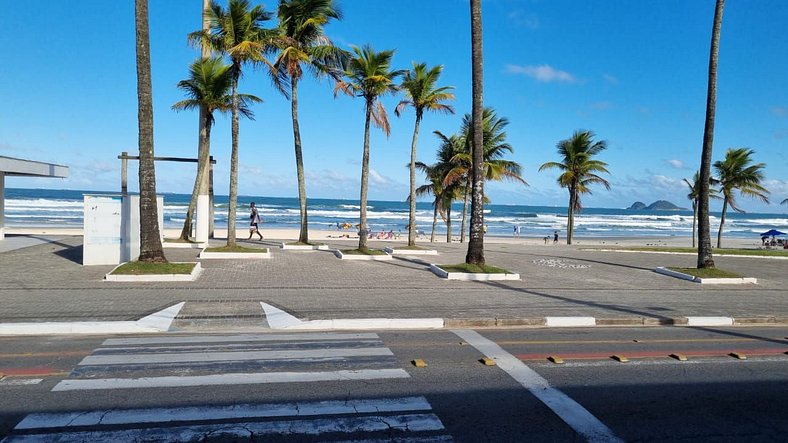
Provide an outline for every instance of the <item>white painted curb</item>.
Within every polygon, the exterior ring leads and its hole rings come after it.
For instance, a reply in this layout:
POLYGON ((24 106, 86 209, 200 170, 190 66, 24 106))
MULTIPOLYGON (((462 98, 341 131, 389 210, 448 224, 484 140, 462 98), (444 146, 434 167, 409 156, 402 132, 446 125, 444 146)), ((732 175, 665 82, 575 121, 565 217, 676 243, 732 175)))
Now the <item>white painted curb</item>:
POLYGON ((284 250, 305 251, 318 250, 330 250, 329 246, 325 244, 317 245, 289 245, 285 243, 281 243, 281 249, 284 250))
POLYGON ((384 255, 373 255, 351 254, 344 254, 338 249, 333 251, 337 258, 345 260, 351 260, 374 261, 384 261, 391 260, 394 258, 387 253, 384 255))
POLYGON ((717 317, 710 316, 706 317, 686 317, 688 321, 687 326, 733 326, 734 320, 730 317, 717 317))
POLYGON ((520 273, 500 274, 472 273, 448 272, 434 264, 430 264, 430 270, 436 275, 442 278, 449 280, 476 281, 492 281, 515 280, 520 280, 520 273))
MULTIPOLYGON (((580 248, 581 251, 615 252, 628 253, 662 254, 681 255, 691 255, 696 256, 696 253, 684 252, 653 251, 621 250, 623 249, 608 249, 586 248, 580 248)), ((743 258, 773 259, 778 260, 788 260, 788 256, 777 256, 755 255, 745 255, 723 254, 714 253, 714 257, 743 258)))
POLYGON ((266 248, 267 252, 254 253, 232 252, 209 252, 204 249, 201 251, 198 257, 201 259, 268 259, 272 258, 270 248, 266 248))
POLYGON ((655 269, 657 273, 689 281, 695 281, 695 277, 691 275, 682 273, 668 269, 664 267, 659 267, 655 269))
POLYGON ((654 272, 701 284, 757 284, 757 278, 751 278, 747 277, 741 278, 702 278, 671 270, 664 267, 657 267, 654 272))
POLYGON ((549 316, 545 318, 545 325, 549 327, 579 327, 596 326, 596 317, 583 317, 579 316, 575 317, 565 317, 549 316))
POLYGON ((99 321, 65 322, 14 323, 6 323, 0 324, 0 335, 38 335, 61 334, 121 334, 166 332, 170 327, 174 319, 186 302, 182 302, 135 321, 99 321))
POLYGON ((113 275, 114 270, 123 265, 122 264, 117 266, 109 273, 105 275, 105 281, 118 282, 171 282, 194 281, 198 278, 202 271, 202 268, 199 262, 195 262, 195 266, 190 274, 158 274, 136 275, 113 275))
POLYGON ((203 249, 209 246, 207 242, 201 243, 174 242, 164 241, 161 245, 165 248, 186 249, 203 249))
POLYGON ((387 247, 383 250, 389 254, 404 255, 438 255, 438 251, 430 249, 399 249, 387 247))
POLYGON ((336 319, 303 321, 282 310, 260 301, 261 306, 265 313, 270 329, 305 330, 372 330, 395 329, 439 329, 444 327, 444 320, 440 318, 422 318, 408 319, 386 318, 354 319, 336 319))

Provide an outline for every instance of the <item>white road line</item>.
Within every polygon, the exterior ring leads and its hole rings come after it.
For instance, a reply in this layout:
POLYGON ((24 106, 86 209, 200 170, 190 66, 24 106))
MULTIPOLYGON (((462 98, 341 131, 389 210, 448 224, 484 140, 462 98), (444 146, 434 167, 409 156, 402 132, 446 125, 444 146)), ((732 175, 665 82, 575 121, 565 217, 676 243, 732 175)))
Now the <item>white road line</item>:
POLYGON ((31 385, 35 385, 40 383, 44 380, 39 378, 35 379, 19 379, 5 378, 0 380, 0 386, 16 386, 31 385))
POLYGON ((283 334, 246 334, 224 335, 196 336, 178 336, 134 338, 108 339, 103 342, 104 346, 154 345, 159 344, 198 343, 217 343, 224 342, 287 341, 310 340, 338 340, 361 339, 375 339, 379 338, 377 334, 371 333, 287 333, 283 334))
POLYGON ((402 398, 358 399, 300 403, 268 404, 244 404, 221 406, 201 406, 197 407, 102 410, 59 413, 36 413, 26 416, 14 429, 29 429, 62 428, 82 426, 112 425, 144 423, 194 422, 208 420, 216 420, 285 417, 297 417, 327 415, 358 414, 423 411, 428 411, 432 409, 425 397, 404 397, 402 398))
POLYGON ((312 372, 280 372, 258 373, 235 373, 194 376, 172 376, 133 378, 127 379, 120 378, 106 379, 69 379, 59 382, 51 391, 59 391, 109 389, 152 388, 251 384, 305 382, 365 380, 371 379, 410 378, 409 374, 402 369, 368 369, 366 370, 351 370, 312 372))
POLYGON ((87 356, 79 364, 80 366, 89 365, 108 365, 141 364, 199 362, 238 361, 292 359, 336 357, 387 356, 393 355, 392 351, 384 346, 374 348, 341 348, 294 350, 206 352, 168 353, 96 355, 87 356))
POLYGON ((219 424, 105 431, 70 432, 45 434, 26 434, 9 436, 4 442, 42 442, 51 443, 117 441, 146 441, 167 442, 200 441, 208 434, 213 438, 227 439, 232 438, 247 439, 252 436, 273 435, 297 436, 302 435, 319 435, 325 433, 336 433, 387 432, 393 429, 403 432, 423 432, 444 430, 444 426, 435 414, 406 414, 405 415, 383 416, 340 417, 309 420, 228 423, 219 424))
POLYGON ((559 390, 551 386, 548 381, 515 357, 507 352, 494 342, 484 337, 472 330, 453 330, 454 333, 486 356, 495 360, 496 364, 546 405, 574 430, 591 442, 618 442, 622 441, 605 425, 579 404, 559 390))

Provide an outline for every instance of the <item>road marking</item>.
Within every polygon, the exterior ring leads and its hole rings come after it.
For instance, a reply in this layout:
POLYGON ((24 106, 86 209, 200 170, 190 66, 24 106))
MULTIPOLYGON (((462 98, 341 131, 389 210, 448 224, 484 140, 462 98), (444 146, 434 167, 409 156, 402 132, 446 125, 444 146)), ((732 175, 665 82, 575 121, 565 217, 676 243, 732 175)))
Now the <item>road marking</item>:
POLYGON ((499 367, 507 373, 547 406, 574 430, 591 442, 617 442, 621 441, 611 430, 581 405, 559 390, 551 386, 548 381, 495 343, 472 330, 453 330, 452 332, 471 345, 487 357, 495 359, 499 367))
POLYGON ((84 356, 90 354, 89 349, 84 351, 73 351, 55 352, 57 351, 49 352, 42 352, 34 353, 36 352, 24 353, 0 353, 0 359, 7 359, 30 358, 53 357, 84 356))
POLYGON ((265 313, 267 323, 271 329, 312 330, 320 329, 325 330, 331 329, 346 330, 414 329, 440 329, 444 327, 444 320, 440 318, 377 318, 355 319, 333 319, 304 321, 280 309, 260 301, 262 309, 265 313))
POLYGON ((545 325, 549 327, 579 327, 596 326, 596 321, 595 317, 582 317, 584 316, 571 317, 545 316, 545 325))
POLYGON ((289 333, 285 334, 265 334, 231 335, 191 336, 179 336, 157 337, 138 338, 108 339, 103 342, 102 346, 118 346, 143 345, 193 343, 247 342, 264 341, 262 342, 274 341, 320 340, 355 339, 379 339, 378 335, 374 333, 289 333))
POLYGON ((234 373, 195 376, 177 376, 147 377, 128 379, 119 378, 97 379, 69 379, 59 382, 51 391, 145 388, 180 387, 220 385, 306 382, 364 380, 374 379, 409 378, 409 374, 402 369, 370 369, 368 370, 352 370, 309 372, 234 373))
POLYGON ((14 429, 18 430, 25 429, 61 428, 72 426, 123 425, 142 423, 158 423, 259 418, 290 417, 349 414, 404 412, 413 411, 428 411, 432 409, 425 397, 404 397, 398 398, 364 399, 338 400, 308 403, 304 402, 277 404, 240 404, 236 405, 195 407, 84 411, 61 413, 36 413, 26 416, 14 429))
POLYGON ((80 366, 89 365, 153 364, 160 363, 206 362, 293 359, 336 357, 387 356, 394 355, 390 349, 382 347, 374 348, 341 348, 298 350, 256 351, 247 351, 183 353, 130 354, 98 355, 91 355, 84 358, 79 364, 80 366))

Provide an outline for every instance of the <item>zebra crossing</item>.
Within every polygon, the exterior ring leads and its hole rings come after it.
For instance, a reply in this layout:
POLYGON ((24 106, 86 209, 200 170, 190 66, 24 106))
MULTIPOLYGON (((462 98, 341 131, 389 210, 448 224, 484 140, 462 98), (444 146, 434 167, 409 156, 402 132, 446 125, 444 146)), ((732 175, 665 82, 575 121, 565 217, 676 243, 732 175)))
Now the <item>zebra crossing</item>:
MULTIPOLYGON (((207 335, 203 336, 179 335, 107 339, 89 355, 83 358, 69 376, 55 385, 51 391, 80 391, 83 396, 94 390, 142 389, 280 383, 296 383, 410 378, 409 374, 400 367, 392 352, 375 333, 313 333, 207 335)), ((184 442, 195 441, 298 441, 395 442, 412 443, 453 441, 425 397, 418 396, 405 397, 349 399, 285 403, 256 403, 127 409, 109 409, 43 413, 34 413, 25 417, 2 442, 83 442, 128 441, 184 442)))

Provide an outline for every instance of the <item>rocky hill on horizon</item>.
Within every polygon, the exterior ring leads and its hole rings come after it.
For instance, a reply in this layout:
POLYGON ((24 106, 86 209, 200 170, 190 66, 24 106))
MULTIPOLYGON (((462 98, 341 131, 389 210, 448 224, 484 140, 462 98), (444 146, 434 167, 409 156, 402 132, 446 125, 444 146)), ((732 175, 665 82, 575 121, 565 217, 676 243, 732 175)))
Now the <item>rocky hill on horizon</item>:
POLYGON ((642 202, 638 201, 634 203, 627 209, 630 210, 661 210, 670 211, 689 210, 686 208, 680 207, 676 205, 671 202, 664 200, 658 200, 647 206, 642 202))

